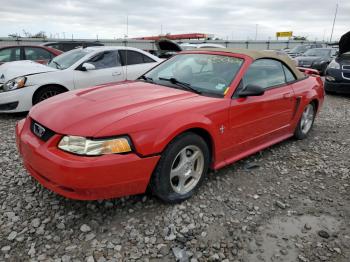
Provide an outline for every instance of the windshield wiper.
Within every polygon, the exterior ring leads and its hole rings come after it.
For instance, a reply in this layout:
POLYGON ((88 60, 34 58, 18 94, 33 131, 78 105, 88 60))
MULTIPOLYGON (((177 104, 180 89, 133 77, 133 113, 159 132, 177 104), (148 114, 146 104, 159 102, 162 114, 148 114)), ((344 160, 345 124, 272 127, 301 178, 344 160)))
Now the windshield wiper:
POLYGON ((53 60, 51 62, 55 64, 57 69, 62 69, 60 64, 57 62, 53 60))
POLYGON ((141 79, 142 79, 148 82, 149 82, 153 83, 153 81, 154 83, 153 78, 145 76, 146 75, 143 75, 138 78, 141 79))
POLYGON ((159 77, 159 80, 167 81, 173 84, 181 87, 185 89, 193 92, 199 94, 203 93, 202 92, 192 87, 190 84, 183 82, 180 81, 175 78, 167 78, 159 77))

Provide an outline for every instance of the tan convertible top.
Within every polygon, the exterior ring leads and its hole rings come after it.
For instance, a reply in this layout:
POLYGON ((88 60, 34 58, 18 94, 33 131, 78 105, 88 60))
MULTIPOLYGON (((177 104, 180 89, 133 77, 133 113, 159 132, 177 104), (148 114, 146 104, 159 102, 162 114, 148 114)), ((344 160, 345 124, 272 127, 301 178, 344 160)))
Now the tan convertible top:
POLYGON ((265 50, 267 51, 250 50, 246 49, 226 48, 204 48, 199 50, 204 51, 215 51, 232 53, 239 54, 247 55, 248 56, 255 60, 263 58, 270 58, 282 61, 284 63, 292 70, 297 79, 301 79, 305 78, 305 76, 302 72, 297 69, 295 64, 294 62, 288 55, 281 51, 265 50))

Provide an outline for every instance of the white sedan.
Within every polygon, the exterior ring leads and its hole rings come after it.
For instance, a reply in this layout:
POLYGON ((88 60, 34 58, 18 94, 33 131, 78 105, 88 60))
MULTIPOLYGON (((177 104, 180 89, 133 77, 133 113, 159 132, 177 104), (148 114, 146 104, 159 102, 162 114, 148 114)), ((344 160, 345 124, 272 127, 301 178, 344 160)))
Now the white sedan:
POLYGON ((42 65, 38 63, 30 61, 19 61, 6 63, 0 66, 0 113, 22 112, 27 111, 34 105, 45 99, 66 91, 108 83, 129 80, 134 80, 159 63, 163 60, 139 49, 120 46, 122 47, 95 47, 81 48, 70 51, 56 57, 49 62, 48 65, 42 65))

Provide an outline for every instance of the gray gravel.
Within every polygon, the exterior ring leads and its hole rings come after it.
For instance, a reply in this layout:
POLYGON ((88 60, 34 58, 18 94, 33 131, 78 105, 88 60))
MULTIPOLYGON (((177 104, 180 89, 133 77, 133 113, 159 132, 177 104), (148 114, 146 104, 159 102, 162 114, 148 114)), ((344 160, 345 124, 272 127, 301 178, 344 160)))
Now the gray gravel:
POLYGON ((46 190, 30 177, 24 169, 16 151, 14 131, 15 123, 24 116, 0 115, 0 261, 100 261, 294 261, 350 261, 350 164, 350 97, 327 96, 324 107, 309 138, 303 141, 288 140, 212 174, 193 198, 179 205, 167 205, 148 195, 142 195, 107 201, 94 201, 84 202, 68 200, 46 190))

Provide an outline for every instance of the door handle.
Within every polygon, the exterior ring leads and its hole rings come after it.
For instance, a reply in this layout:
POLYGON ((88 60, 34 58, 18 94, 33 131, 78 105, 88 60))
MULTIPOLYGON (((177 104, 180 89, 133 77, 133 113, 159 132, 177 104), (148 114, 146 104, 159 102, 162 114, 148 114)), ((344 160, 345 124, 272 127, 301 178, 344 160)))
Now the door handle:
POLYGON ((121 72, 114 72, 113 71, 112 76, 117 76, 121 75, 121 72))
POLYGON ((283 98, 287 99, 291 99, 292 97, 292 93, 285 93, 284 95, 283 93, 283 98))

